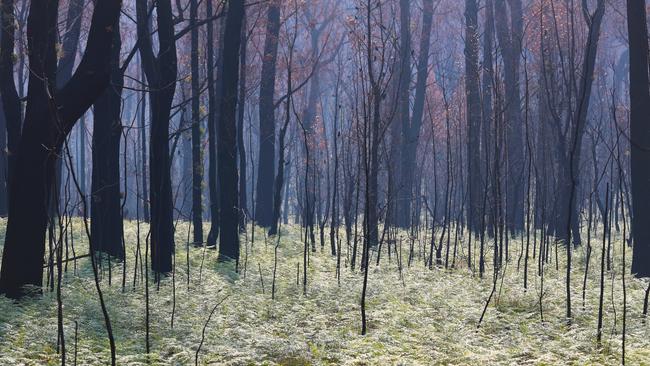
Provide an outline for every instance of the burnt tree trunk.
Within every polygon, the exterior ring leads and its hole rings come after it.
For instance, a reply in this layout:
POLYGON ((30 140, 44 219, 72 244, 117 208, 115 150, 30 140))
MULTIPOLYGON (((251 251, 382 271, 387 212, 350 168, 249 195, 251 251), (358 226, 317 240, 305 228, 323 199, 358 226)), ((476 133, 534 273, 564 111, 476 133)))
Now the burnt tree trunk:
POLYGON ((481 217, 481 205, 482 199, 481 194, 483 187, 481 180, 481 148, 480 144, 481 122, 481 114, 478 59, 479 50, 478 31, 478 5, 476 0, 465 0, 465 7, 465 84, 467 129, 468 139, 467 144, 468 168, 468 189, 469 193, 468 218, 468 227, 475 232, 480 229, 481 217))
POLYGON ((247 54, 246 49, 247 45, 246 26, 246 17, 244 13, 241 36, 240 57, 240 65, 239 96, 237 114, 237 142, 239 165, 239 197, 240 219, 240 232, 246 229, 247 207, 247 175, 246 150, 244 140, 244 118, 246 94, 247 54))
POLYGON ((8 167, 7 144, 7 136, 6 123, 7 121, 4 112, 3 104, 0 102, 0 217, 7 217, 8 207, 8 167))
POLYGON ((10 189, 11 198, 0 277, 0 292, 16 299, 26 294, 24 286, 29 285, 41 288, 46 226, 48 221, 47 196, 53 183, 56 158, 67 136, 77 120, 101 94, 108 85, 110 74, 110 64, 114 32, 120 9, 120 1, 98 1, 94 10, 85 53, 74 75, 62 88, 57 89, 54 84, 56 77, 56 32, 58 5, 57 1, 32 3, 28 19, 27 33, 30 69, 25 120, 22 136, 15 158, 15 168, 10 189))
POLYGON ((291 103, 291 71, 289 70, 287 79, 288 85, 288 97, 286 103, 286 110, 285 121, 280 131, 279 140, 279 152, 278 171, 276 175, 274 183, 273 210, 272 224, 268 232, 269 236, 277 234, 279 229, 279 223, 281 211, 282 199, 282 194, 285 176, 285 157, 286 143, 285 138, 290 119, 291 103))
POLYGON ((228 4, 224 37, 224 44, 222 57, 223 63, 223 73, 222 94, 220 108, 218 128, 218 174, 220 189, 219 195, 220 201, 220 215, 219 260, 234 260, 238 268, 240 247, 239 238, 238 178, 237 168, 236 117, 236 112, 238 93, 238 76, 242 26, 244 14, 244 0, 231 0, 228 4))
MULTIPOLYGON (((200 106, 200 92, 199 81, 200 77, 199 68, 199 38, 197 22, 198 4, 198 0, 190 0, 190 7, 191 47, 191 102, 191 108, 192 122, 191 126, 192 142, 192 215, 193 241, 195 246, 201 246, 203 242, 202 188, 203 176, 203 159, 201 147, 201 140, 202 136, 201 129, 200 106)), ((207 27, 212 27, 211 22, 207 27)))
POLYGON ((121 113, 123 74, 119 67, 119 59, 121 43, 119 35, 119 29, 116 25, 111 62, 112 71, 110 85, 94 104, 94 117, 92 143, 92 164, 93 162, 91 189, 91 241, 94 251, 103 252, 122 260, 126 257, 122 243, 123 233, 123 219, 121 213, 120 175, 119 149, 122 132, 121 113))
MULTIPOLYGON (((61 88, 71 77, 76 58, 80 35, 84 3, 84 0, 74 0, 69 2, 66 18, 66 31, 61 44, 61 49, 63 54, 57 66, 56 77, 56 87, 61 88)), ((56 164, 56 178, 52 187, 50 206, 50 216, 54 218, 60 211, 60 197, 64 196, 61 185, 63 169, 63 158, 58 158, 56 164)))
MULTIPOLYGON (((410 211, 411 191, 410 186, 407 191, 406 180, 403 174, 405 168, 399 163, 404 161, 402 155, 404 155, 407 145, 403 142, 409 132, 410 126, 410 96, 409 92, 411 81, 411 33, 410 29, 411 23, 410 1, 406 0, 399 0, 400 18, 400 28, 398 93, 397 98, 397 118, 393 123, 397 122, 400 124, 394 128, 397 132, 392 136, 398 140, 393 143, 396 149, 392 149, 391 160, 392 187, 390 189, 393 197, 389 197, 394 203, 394 217, 386 219, 392 221, 395 225, 402 228, 406 228, 410 226, 411 216, 410 211)), ((412 176, 410 183, 412 187, 412 176)))
POLYGON ((280 3, 274 0, 269 2, 267 13, 266 35, 262 60, 262 67, 260 85, 259 114, 259 155, 256 195, 257 199, 255 217, 259 226, 268 227, 272 224, 273 196, 273 183, 275 171, 275 125, 274 98, 278 44, 280 25, 280 3))
MULTIPOLYGON (((311 173, 308 178, 304 180, 305 195, 303 216, 302 221, 305 228, 313 228, 315 221, 315 217, 316 202, 318 202, 316 188, 316 181, 321 169, 316 162, 316 154, 319 148, 319 143, 316 123, 318 114, 319 104, 321 93, 320 71, 319 48, 320 38, 326 23, 322 23, 317 26, 312 27, 310 33, 311 57, 315 60, 314 71, 311 77, 306 106, 303 113, 303 123, 305 130, 307 142, 310 149, 315 150, 312 154, 307 154, 306 149, 307 145, 303 145, 301 151, 304 160, 309 155, 311 160, 305 162, 309 167, 311 173), (312 183, 308 184, 310 178, 312 183)), ((310 21, 315 22, 310 16, 310 21)))
POLYGON ((650 190, 647 186, 650 182, 650 149, 650 127, 646 118, 650 115, 650 95, 648 87, 648 36, 646 17, 645 2, 641 0, 627 0, 630 71, 630 94, 631 112, 630 116, 631 156, 632 206, 633 211, 632 220, 632 230, 634 245, 631 271, 638 277, 650 277, 650 226, 647 222, 650 218, 650 190))
MULTIPOLYGON (((147 151, 148 151, 146 130, 147 100, 147 92, 143 89, 142 94, 142 103, 140 111, 140 116, 138 117, 139 123, 139 144, 141 157, 140 158, 141 167, 140 171, 142 176, 142 198, 141 198, 143 209, 143 218, 145 222, 150 223, 150 203, 149 199, 147 174, 148 170, 147 165, 147 151)), ((139 67, 141 74, 141 80, 144 81, 144 71, 141 59, 140 62, 139 67)))
POLYGON ((170 170, 169 125, 171 106, 175 91, 177 71, 177 61, 171 4, 171 0, 161 0, 156 2, 156 7, 158 30, 159 55, 154 55, 152 42, 148 26, 147 0, 138 0, 136 4, 139 48, 145 74, 148 82, 150 102, 150 114, 151 120, 149 165, 150 173, 151 255, 151 269, 158 273, 167 273, 171 271, 174 246, 173 209, 170 170))
POLYGON ((506 170, 507 174, 506 181, 506 224, 511 233, 523 231, 523 208, 524 196, 523 181, 524 161, 520 89, 519 80, 519 73, 523 30, 522 7, 521 0, 495 0, 495 8, 496 32, 501 50, 504 66, 505 91, 506 141, 506 170))
POLYGON ((577 197, 580 175, 580 163, 583 139, 586 130, 587 118, 594 76, 600 31, 605 9, 604 0, 599 0, 593 14, 588 14, 588 9, 583 9, 588 27, 588 34, 585 46, 585 55, 581 68, 579 84, 575 110, 571 112, 571 122, 567 142, 560 141, 559 147, 564 149, 558 158, 558 164, 565 173, 558 175, 559 202, 564 207, 560 207, 557 238, 568 244, 571 240, 576 246, 581 243, 580 233, 578 229, 579 223, 579 209, 577 197))
MULTIPOLYGON (((6 150, 7 169, 6 176, 6 193, 10 192, 11 188, 12 174, 15 168, 18 148, 21 134, 22 120, 22 115, 21 104, 14 80, 14 75, 13 60, 15 40, 15 29, 14 0, 6 0, 1 3, 1 24, 2 34, 0 38, 0 97, 2 98, 3 110, 3 114, 5 119, 7 147, 1 152, 4 156, 6 150)), ((4 211, 6 215, 9 203, 7 201, 4 211)), ((6 197, 8 201, 11 197, 6 197)))
MULTIPOLYGON (((208 137, 208 180, 211 224, 207 239, 206 245, 210 247, 216 246, 216 241, 218 234, 218 200, 216 170, 217 170, 216 161, 216 117, 217 113, 216 108, 216 102, 214 72, 215 63, 214 48, 214 24, 210 23, 207 26, 206 44, 207 54, 206 66, 208 89, 208 113, 207 117, 208 137)), ((213 17, 212 1, 206 1, 206 17, 213 17)))
MULTIPOLYGON (((492 0, 486 0, 486 12, 484 21, 483 44, 482 85, 481 89, 482 101, 482 132, 484 162, 481 176, 483 180, 483 199, 481 203, 481 244, 484 244, 485 235, 486 231, 490 235, 495 231, 490 228, 494 225, 494 215, 489 214, 488 209, 494 202, 493 191, 494 183, 491 179, 492 175, 491 173, 493 161, 498 161, 492 157, 497 153, 492 151, 493 143, 492 143, 495 132, 493 128, 494 124, 493 113, 493 101, 494 63, 493 59, 494 27, 494 8, 492 0)), ((483 273, 484 257, 483 246, 481 246, 480 255, 480 262, 479 269, 482 276, 483 273)))
MULTIPOLYGON (((213 38, 214 29, 212 24, 208 24, 207 40, 208 44, 207 46, 208 64, 207 70, 208 76, 208 93, 209 97, 208 104, 209 111, 208 112, 208 155, 209 169, 208 174, 209 182, 211 225, 207 239, 207 247, 216 247, 219 230, 219 205, 217 168, 217 119, 220 113, 218 109, 220 107, 221 93, 221 85, 223 78, 222 66, 217 68, 216 79, 216 84, 214 77, 214 66, 216 62, 214 52, 213 38)), ((217 50, 217 54, 220 55, 223 47, 223 33, 218 31, 219 35, 217 50)), ((212 14, 212 6, 210 1, 206 2, 208 17, 212 14)), ((222 28, 222 24, 218 24, 218 30, 222 28)))
POLYGON ((413 189, 415 173, 415 166, 416 156, 419 138, 424 112, 426 92, 426 87, 428 75, 430 42, 432 25, 433 11, 433 0, 423 0, 422 30, 417 67, 417 72, 412 116, 408 128, 404 128, 402 140, 403 147, 401 164, 403 168, 402 171, 403 191, 406 196, 404 200, 398 202, 398 212, 402 215, 412 217, 411 213, 413 200, 419 200, 418 191, 413 189))

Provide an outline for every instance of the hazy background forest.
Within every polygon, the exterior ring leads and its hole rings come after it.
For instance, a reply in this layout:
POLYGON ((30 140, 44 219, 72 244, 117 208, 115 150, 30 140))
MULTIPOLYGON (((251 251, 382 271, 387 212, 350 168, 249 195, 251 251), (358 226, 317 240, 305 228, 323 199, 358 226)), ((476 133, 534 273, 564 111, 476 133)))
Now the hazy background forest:
POLYGON ((0 363, 8 365, 115 365, 266 364, 270 365, 503 364, 613 364, 650 365, 650 326, 647 319, 650 278, 650 98, 647 5, 644 0, 55 0, 45 1, 3 0, 0 8, 0 232, 4 236, 0 274, 0 363))

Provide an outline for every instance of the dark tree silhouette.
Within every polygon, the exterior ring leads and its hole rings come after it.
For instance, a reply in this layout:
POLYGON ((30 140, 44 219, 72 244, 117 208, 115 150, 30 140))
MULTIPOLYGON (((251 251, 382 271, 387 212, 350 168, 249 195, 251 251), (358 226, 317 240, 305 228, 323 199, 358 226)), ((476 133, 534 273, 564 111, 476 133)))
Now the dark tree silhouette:
MULTIPOLYGON (((200 94, 199 82, 200 78, 199 67, 199 29, 197 25, 198 4, 198 0, 190 0, 190 7, 191 47, 191 109, 192 122, 191 124, 192 146, 192 215, 193 237, 194 245, 200 246, 203 242, 202 187, 203 179, 203 159, 201 145, 201 139, 200 94)), ((211 22, 207 27, 214 27, 211 22)))
POLYGON ((477 231, 480 227, 480 209, 482 200, 481 193, 483 186, 481 182, 481 148, 480 144, 481 124, 481 107, 480 100, 478 56, 479 52, 478 5, 476 0, 465 0, 465 93, 467 100, 467 132, 468 136, 467 147, 468 161, 467 165, 468 173, 468 189, 469 193, 468 224, 471 230, 477 231))
MULTIPOLYGON (((417 72, 412 115, 409 124, 403 127, 403 140, 402 163, 403 179, 404 185, 403 189, 408 198, 398 202, 400 215, 406 215, 411 216, 411 207, 413 202, 418 196, 414 189, 416 155, 420 134, 424 112, 427 80, 429 73, 429 57, 433 12, 433 0, 423 0, 422 29, 417 66, 417 72)), ((404 218, 408 223, 413 224, 410 219, 404 218)))
POLYGON ((7 141, 6 118, 4 114, 4 107, 2 102, 0 100, 0 217, 4 217, 7 215, 8 195, 8 166, 7 145, 7 141))
POLYGON ((238 185, 236 136, 237 132, 236 125, 236 111, 238 95, 238 77, 241 37, 241 32, 244 14, 244 0, 231 0, 228 4, 224 37, 224 42, 222 58, 223 72, 222 94, 218 124, 218 176, 220 188, 219 196, 220 200, 220 219, 219 256, 220 260, 234 260, 238 266, 239 258, 239 230, 238 185))
POLYGON ((109 82, 113 34, 118 17, 121 2, 114 0, 97 1, 84 55, 72 78, 62 88, 56 88, 56 34, 58 2, 33 2, 30 7, 27 29, 30 74, 25 119, 20 143, 16 154, 10 193, 9 215, 0 276, 0 292, 15 298, 25 295, 25 285, 41 286, 46 227, 48 219, 47 205, 50 188, 53 182, 56 158, 67 136, 77 120, 104 91, 109 82))
POLYGON ((260 84, 259 111, 259 156, 256 195, 256 220, 258 225, 268 227, 272 224, 273 205, 272 200, 275 169, 275 115, 274 96, 276 77, 276 70, 279 32, 280 28, 280 3, 276 0, 272 0, 268 3, 266 26, 266 31, 262 64, 260 84))
MULTIPOLYGON (((2 2, 0 6, 1 10, 1 22, 2 34, 0 38, 0 97, 2 98, 3 112, 6 128, 6 157, 7 161, 6 182, 6 190, 10 193, 10 185, 12 178, 12 173, 16 164, 17 154, 21 134, 22 120, 22 111, 21 104, 14 80, 14 72, 13 61, 15 38, 15 29, 14 0, 8 0, 2 2)), ((8 208, 9 202, 6 202, 8 208)), ((2 154, 5 154, 4 149, 2 154)))
POLYGON ((522 5, 521 0, 495 0, 495 18, 496 32, 504 64, 505 94, 505 115, 507 123, 506 135, 507 175, 506 194, 507 198, 506 219, 507 228, 512 232, 521 232, 523 228, 523 204, 524 200, 523 171, 524 163, 520 84, 520 62, 523 32, 522 5))
POLYGON ((269 236, 278 234, 279 227, 280 213, 282 201, 282 194, 284 187, 285 171, 286 159, 285 155, 286 145, 286 134, 291 119, 292 95, 292 72, 293 54, 297 32, 294 32, 293 36, 289 45, 289 55, 286 60, 287 64, 287 98, 285 102, 285 111, 284 122, 280 130, 279 138, 278 161, 278 170, 274 180, 273 203, 273 213, 271 226, 268 232, 269 236))
MULTIPOLYGON (((94 115, 92 146, 92 164, 93 162, 91 189, 91 241, 94 250, 103 252, 123 260, 125 256, 124 248, 122 243, 123 233, 123 219, 121 213, 120 175, 120 142, 122 134, 121 109, 122 97, 123 72, 119 66, 119 59, 121 42, 118 31, 116 32, 111 59, 111 75, 110 84, 94 104, 94 115)), ((116 31, 120 29, 116 26, 116 31)))
MULTIPOLYGON (((217 139, 216 132, 217 128, 216 123, 216 118, 218 115, 217 106, 218 108, 217 92, 218 88, 215 82, 215 61, 214 34, 215 24, 209 22, 206 36, 207 60, 207 68, 206 66, 208 89, 208 114, 207 118, 208 132, 208 178, 210 205, 211 225, 208 235, 206 245, 210 247, 216 247, 216 244, 219 230, 218 219, 219 215, 217 181, 217 154, 216 147, 217 139)), ((206 1, 206 16, 210 18, 213 14, 212 1, 206 1)), ((219 68, 218 79, 221 83, 221 68, 219 68)), ((219 37, 219 46, 223 41, 222 37, 219 37)))
POLYGON ((646 16, 645 1, 641 0, 627 0, 628 29, 629 43, 630 99, 631 172, 632 192, 632 232, 634 243, 634 247, 631 271, 638 277, 650 277, 650 226, 647 222, 650 218, 650 190, 648 186, 650 179, 650 127, 647 122, 650 115, 650 93, 648 87, 648 36, 646 16))
POLYGON ((151 33, 148 26, 149 22, 147 4, 147 0, 137 0, 136 4, 138 41, 141 58, 149 89, 151 121, 149 165, 150 173, 151 244, 151 268, 158 273, 166 273, 171 271, 174 246, 173 209, 170 170, 169 125, 171 106, 175 91, 177 72, 177 60, 171 0, 161 0, 156 2, 158 51, 158 55, 154 55, 151 33))
POLYGON ((408 143, 404 143, 404 139, 408 137, 410 126, 410 93, 412 56, 411 51, 411 17, 410 0, 399 0, 400 16, 399 70, 397 103, 397 117, 393 122, 392 129, 395 131, 391 156, 392 161, 391 170, 394 176, 391 180, 392 185, 390 189, 396 206, 395 217, 391 218, 397 226, 405 228, 410 226, 411 217, 410 208, 412 179, 408 182, 408 177, 403 174, 405 168, 402 164, 408 143), (411 185, 406 187, 407 183, 411 185))
MULTIPOLYGON (((81 29, 82 18, 83 14, 84 0, 71 0, 68 4, 65 27, 66 31, 61 42, 61 50, 63 54, 57 65, 56 76, 56 87, 61 88, 71 77, 77 54, 81 29)), ((49 205, 51 219, 61 212, 61 198, 63 195, 61 184, 64 159, 60 157, 56 163, 56 178, 52 190, 49 205)), ((54 222, 52 222, 50 227, 54 227, 54 222)))
POLYGON ((246 35, 246 16, 245 14, 242 26, 240 53, 240 68, 239 93, 237 123, 237 138, 239 166, 239 197, 240 219, 240 229, 245 231, 246 223, 246 219, 248 210, 247 197, 247 170, 246 149, 244 141, 244 117, 246 97, 246 86, 247 74, 246 70, 247 64, 247 42, 248 38, 246 35))

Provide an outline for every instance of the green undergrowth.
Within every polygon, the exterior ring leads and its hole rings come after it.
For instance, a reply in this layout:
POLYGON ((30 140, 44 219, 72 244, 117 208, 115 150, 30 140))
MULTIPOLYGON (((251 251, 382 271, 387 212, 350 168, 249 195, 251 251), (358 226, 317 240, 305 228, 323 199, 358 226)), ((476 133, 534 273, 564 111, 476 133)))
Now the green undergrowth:
MULTIPOLYGON (((613 241, 613 269, 605 274, 605 290, 603 339, 600 346, 596 343, 600 258, 599 245, 594 244, 584 306, 582 300, 582 283, 585 260, 585 248, 575 249, 572 282, 573 317, 569 323, 565 317, 566 307, 564 248, 558 248, 559 271, 553 262, 545 265, 543 293, 536 260, 530 257, 528 290, 523 287, 524 259, 519 259, 521 240, 510 241, 510 260, 504 267, 496 291, 480 327, 476 327, 492 287, 492 266, 487 264, 484 278, 466 268, 466 238, 460 238, 454 268, 427 267, 422 256, 430 239, 415 242, 413 262, 408 266, 408 242, 404 241, 401 273, 395 256, 383 251, 380 265, 371 262, 367 297, 368 335, 361 336, 360 300, 363 272, 350 270, 347 246, 343 242, 340 282, 336 276, 336 258, 330 255, 329 243, 309 255, 307 294, 303 295, 302 278, 303 245, 299 226, 284 226, 278 249, 275 299, 271 298, 275 238, 265 239, 262 229, 257 229, 253 244, 249 234, 242 237, 242 250, 239 274, 232 264, 218 263, 216 250, 186 247, 188 223, 177 224, 175 275, 163 278, 159 286, 150 280, 150 354, 145 354, 145 284, 139 270, 134 284, 134 261, 136 249, 136 224, 128 221, 125 225, 127 249, 126 286, 122 287, 123 264, 113 262, 110 267, 105 261, 101 269, 101 284, 115 337, 118 365, 193 365, 206 320, 213 307, 220 302, 206 329, 198 360, 200 365, 449 365, 595 365, 620 363, 623 313, 621 239, 613 241)), ((56 292, 45 291, 44 296, 15 303, 0 296, 0 365, 58 365, 56 292)), ((68 365, 105 365, 110 359, 106 330, 88 257, 67 263, 62 286, 65 341, 68 365)), ((641 316, 645 283, 627 276, 627 327, 626 360, 629 365, 650 365, 650 327, 641 316)), ((76 254, 88 253, 83 223, 75 220, 72 230, 76 254)), ((140 229, 142 253, 148 226, 142 224, 140 229)), ((3 235, 5 221, 1 221, 0 231, 3 235)), ((632 260, 628 249, 628 266, 632 260)))

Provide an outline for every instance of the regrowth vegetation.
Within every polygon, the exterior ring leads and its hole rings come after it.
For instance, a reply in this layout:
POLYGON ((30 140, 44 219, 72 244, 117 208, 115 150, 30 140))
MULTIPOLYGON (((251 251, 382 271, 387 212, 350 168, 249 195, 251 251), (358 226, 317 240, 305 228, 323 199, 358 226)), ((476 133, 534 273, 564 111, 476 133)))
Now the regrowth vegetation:
MULTIPOLYGON (((368 336, 359 337, 360 310, 359 301, 363 275, 349 270, 350 248, 343 247, 342 270, 339 284, 336 277, 336 258, 320 250, 310 255, 308 294, 303 295, 301 281, 297 281, 297 266, 302 260, 302 242, 299 226, 282 227, 275 266, 275 240, 242 238, 242 268, 235 274, 234 266, 219 264, 216 251, 190 248, 189 271, 185 247, 179 247, 176 254, 175 277, 163 279, 159 289, 152 286, 150 294, 151 355, 145 351, 145 297, 142 273, 134 273, 135 245, 127 246, 128 285, 123 291, 118 277, 108 286, 109 267, 103 266, 101 273, 118 349, 117 364, 194 364, 205 326, 205 335, 198 357, 199 364, 444 364, 619 364, 621 355, 622 303, 620 234, 613 238, 616 246, 613 256, 616 266, 606 277, 604 333, 601 345, 596 342, 598 302, 599 255, 593 255, 584 307, 580 299, 571 327, 564 322, 564 272, 556 270, 554 260, 545 269, 543 291, 539 278, 532 273, 539 270, 537 263, 529 269, 536 279, 526 292, 522 286, 522 269, 515 260, 506 267, 481 326, 476 328, 492 285, 463 268, 450 271, 440 268, 428 269, 424 258, 427 236, 415 241, 413 262, 408 266, 409 249, 404 240, 400 260, 394 251, 378 266, 371 264, 368 298, 368 336), (217 304, 217 309, 209 321, 210 313, 217 304)), ((56 296, 47 292, 41 299, 16 304, 6 299, 2 301, 2 343, 0 361, 4 364, 58 364, 60 357, 57 353, 56 296)), ((94 297, 92 274, 88 258, 69 263, 63 284, 64 320, 69 362, 76 358, 78 364, 105 364, 110 358, 100 312, 94 297)), ((628 284, 628 316, 627 359, 630 364, 644 364, 650 356, 649 330, 641 309, 645 290, 643 281, 631 280, 628 284)), ((86 246, 82 224, 76 219, 70 230, 78 247, 86 246)), ((575 256, 575 278, 583 275, 585 252, 579 249, 575 256)), ((125 235, 130 243, 135 243, 137 230, 135 222, 125 222, 125 235)), ((191 228, 188 223, 177 226, 176 241, 185 242, 191 228)), ((581 298, 582 283, 581 279, 573 284, 574 297, 581 298)), ((121 276, 121 265, 113 264, 113 276, 121 276)), ((149 225, 142 225, 140 239, 144 242, 149 225)), ((518 244, 512 254, 519 257, 521 248, 518 244)), ((464 248, 459 254, 459 260, 466 260, 464 248)), ((263 238, 263 230, 256 227, 256 235, 263 238)))

